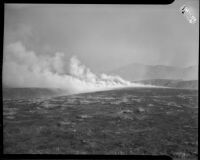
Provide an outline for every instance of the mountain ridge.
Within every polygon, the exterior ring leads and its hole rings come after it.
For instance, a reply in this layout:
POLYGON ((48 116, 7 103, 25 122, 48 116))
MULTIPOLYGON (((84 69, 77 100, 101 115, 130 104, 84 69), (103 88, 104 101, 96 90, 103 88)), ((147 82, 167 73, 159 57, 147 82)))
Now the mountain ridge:
POLYGON ((171 66, 161 65, 146 65, 139 63, 134 63, 127 65, 108 72, 110 74, 114 75, 118 75, 123 78, 130 81, 142 80, 157 79, 163 79, 180 80, 184 80, 182 81, 189 80, 197 80, 198 78, 198 66, 196 65, 185 67, 186 68, 180 67, 171 66))
POLYGON ((198 90, 198 80, 190 80, 186 81, 178 80, 162 79, 152 79, 150 80, 145 80, 137 81, 133 81, 136 83, 140 83, 150 85, 161 86, 174 88, 181 89, 191 89, 198 90))

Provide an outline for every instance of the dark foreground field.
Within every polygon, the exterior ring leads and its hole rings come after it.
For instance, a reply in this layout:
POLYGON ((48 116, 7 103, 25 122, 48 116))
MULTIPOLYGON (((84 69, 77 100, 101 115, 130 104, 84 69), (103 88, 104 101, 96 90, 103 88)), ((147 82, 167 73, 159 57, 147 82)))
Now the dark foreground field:
POLYGON ((67 96, 63 96, 46 99, 3 99, 4 153, 50 154, 145 154, 161 155, 164 154, 169 155, 176 159, 197 159, 198 153, 198 116, 197 91, 193 90, 150 88, 131 88, 125 89, 83 94, 67 96))

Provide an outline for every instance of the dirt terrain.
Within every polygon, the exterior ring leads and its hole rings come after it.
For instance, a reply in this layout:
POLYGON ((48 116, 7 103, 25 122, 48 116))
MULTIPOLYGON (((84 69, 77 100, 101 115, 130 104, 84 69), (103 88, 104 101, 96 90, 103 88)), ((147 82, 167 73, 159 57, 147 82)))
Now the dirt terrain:
POLYGON ((197 101, 198 97, 198 92, 194 90, 154 88, 128 88, 124 89, 116 90, 56 97, 52 98, 18 99, 13 99, 3 98, 4 152, 10 154, 14 153, 27 154, 121 154, 140 154, 144 155, 148 154, 155 155, 169 155, 175 159, 197 159, 198 153, 198 105, 197 101))

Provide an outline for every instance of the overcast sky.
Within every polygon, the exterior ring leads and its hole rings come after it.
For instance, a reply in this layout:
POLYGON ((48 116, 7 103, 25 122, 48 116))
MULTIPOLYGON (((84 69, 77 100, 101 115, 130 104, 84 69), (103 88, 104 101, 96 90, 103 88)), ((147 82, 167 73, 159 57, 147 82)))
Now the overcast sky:
POLYGON ((174 66, 185 67, 198 64, 199 15, 198 0, 179 0, 169 5, 157 5, 153 6, 149 5, 85 5, 73 5, 65 4, 59 5, 52 4, 36 5, 5 4, 5 11, 4 34, 4 46, 17 42, 21 42, 24 47, 28 50, 33 51, 37 54, 49 54, 53 55, 57 52, 64 52, 67 64, 71 55, 76 55, 86 66, 90 67, 93 72, 104 72, 132 63, 173 65, 174 66), (198 21, 194 24, 190 24, 180 12, 180 7, 184 4, 189 5, 198 21))

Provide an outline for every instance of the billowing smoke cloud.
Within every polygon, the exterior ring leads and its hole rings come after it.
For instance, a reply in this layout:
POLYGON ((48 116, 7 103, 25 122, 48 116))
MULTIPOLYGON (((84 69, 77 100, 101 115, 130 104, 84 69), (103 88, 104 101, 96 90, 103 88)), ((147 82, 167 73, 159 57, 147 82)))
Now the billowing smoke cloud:
POLYGON ((9 45, 5 47, 4 53, 3 70, 3 84, 10 87, 29 87, 52 88, 58 88, 65 89, 73 93, 89 92, 92 91, 105 90, 115 88, 133 86, 131 87, 143 86, 140 84, 136 84, 125 80, 118 76, 112 76, 104 74, 98 75, 98 76, 91 72, 91 70, 85 66, 81 64, 77 57, 73 56, 70 60, 69 70, 67 75, 64 59, 64 53, 57 52, 53 56, 47 55, 38 55, 34 53, 36 52, 31 51, 27 51, 25 47, 20 42, 16 42, 9 45))

